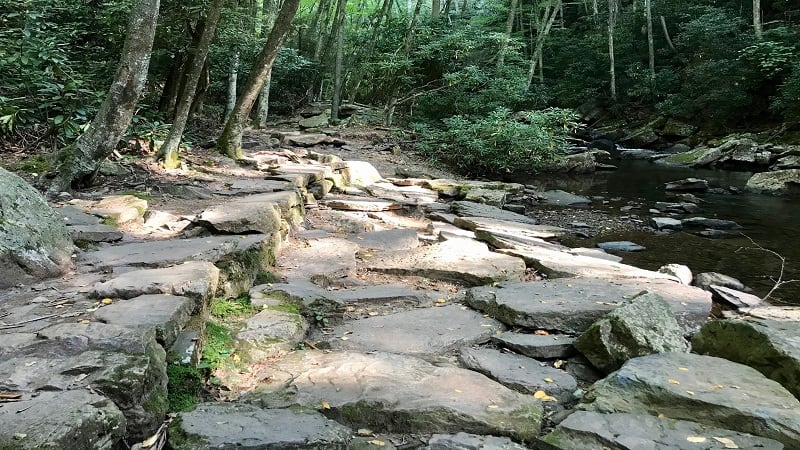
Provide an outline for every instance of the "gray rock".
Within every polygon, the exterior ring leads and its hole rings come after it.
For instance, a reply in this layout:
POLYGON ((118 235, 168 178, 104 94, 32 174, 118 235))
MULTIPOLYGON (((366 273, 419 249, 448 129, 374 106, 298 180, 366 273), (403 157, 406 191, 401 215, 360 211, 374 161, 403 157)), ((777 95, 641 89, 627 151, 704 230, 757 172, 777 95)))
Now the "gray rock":
POLYGON ((689 124, 673 119, 668 119, 664 125, 661 130, 661 134, 665 136, 678 137, 687 137, 693 134, 698 130, 697 126, 689 124))
POLYGON ((179 184, 173 185, 168 184, 161 187, 161 192, 174 196, 181 199, 193 200, 202 199, 206 200, 213 198, 212 191, 209 189, 199 186, 179 184))
POLYGON ((306 315, 321 319, 331 319, 340 318, 345 309, 344 302, 335 297, 331 292, 303 279, 290 279, 288 283, 283 283, 253 287, 250 292, 253 306, 271 306, 284 302, 288 302, 297 306, 306 315))
POLYGON ((535 219, 519 214, 497 208, 493 206, 478 203, 462 201, 456 201, 451 204, 451 210, 457 215, 463 217, 478 217, 530 224, 536 224, 535 219))
POLYGON ((661 266, 658 270, 658 272, 665 273, 673 276, 679 280, 683 284, 688 286, 692 284, 693 279, 693 275, 690 268, 687 266, 679 264, 666 264, 668 265, 661 266))
POLYGON ((83 389, 60 392, 38 392, 34 394, 25 394, 20 401, 4 404, 0 411, 0 448, 13 449, 56 448, 60 450, 110 450, 118 447, 126 433, 126 422, 122 414, 112 401, 100 395, 83 389))
POLYGON ((486 237, 485 241, 494 244, 492 237, 502 238, 516 240, 523 238, 546 239, 561 237, 567 234, 566 230, 560 227, 530 224, 506 220, 480 217, 456 217, 453 222, 455 226, 475 232, 480 237, 479 231, 486 237))
POLYGON ((503 437, 475 435, 461 432, 453 435, 435 434, 429 440, 426 450, 526 450, 526 447, 516 443, 508 438, 503 437))
POLYGON ((757 448, 780 450, 784 448, 782 444, 774 440, 704 425, 694 422, 656 417, 643 414, 628 414, 624 413, 602 414, 585 411, 576 411, 559 424, 552 432, 541 438, 542 450, 562 450, 606 448, 610 450, 646 449, 659 450, 696 450, 738 448, 757 448))
POLYGON ((298 122, 299 128, 304 129, 319 128, 328 126, 328 124, 330 117, 330 111, 326 109, 323 113, 303 119, 298 122))
POLYGON ((121 240, 124 236, 122 232, 115 228, 104 224, 98 224, 94 225, 79 225, 69 226, 70 237, 76 242, 92 242, 96 243, 103 242, 113 242, 121 240))
POLYGON ((154 327, 146 327, 138 328, 121 325, 98 322, 80 323, 66 322, 49 326, 37 332, 37 338, 50 340, 54 345, 59 345, 68 353, 74 354, 90 350, 116 350, 136 354, 144 354, 155 343, 156 331, 154 327))
POLYGON ((606 242, 598 243, 597 246, 602 249, 608 251, 631 252, 635 252, 642 251, 646 249, 646 247, 640 245, 629 241, 614 241, 612 242, 606 242))
POLYGON ((505 205, 508 196, 507 192, 501 190, 481 188, 470 188, 467 192, 464 198, 465 201, 468 201, 485 204, 501 208, 505 205))
POLYGON ((800 184, 800 169, 788 169, 766 172, 756 173, 746 182, 745 190, 751 192, 776 195, 781 195, 785 194, 800 184))
POLYGON ((466 300, 470 306, 486 313, 512 327, 521 327, 533 329, 556 330, 571 334, 581 333, 602 316, 616 308, 623 300, 631 298, 645 289, 661 296, 670 304, 685 335, 696 332, 706 321, 711 309, 711 296, 707 292, 671 281, 631 279, 613 280, 583 278, 579 279, 558 279, 542 282, 511 283, 473 288, 466 292, 466 300))
POLYGON ((137 197, 133 195, 112 195, 97 201, 73 200, 69 203, 75 204, 80 206, 92 214, 100 216, 120 227, 135 227, 143 224, 143 218, 148 208, 148 204, 146 200, 137 197))
POLYGON ((247 319, 242 330, 236 333, 237 347, 239 352, 249 364, 256 364, 269 358, 284 354, 296 348, 298 344, 302 342, 309 327, 303 316, 296 312, 273 309, 268 308, 247 319))
POLYGON ((354 277, 356 273, 356 253, 359 249, 358 245, 345 239, 335 238, 324 239, 308 241, 307 245, 300 247, 293 247, 284 253, 277 261, 278 268, 288 277, 306 279, 321 287, 327 287, 338 284, 342 279, 354 277))
POLYGON ((224 403, 202 403, 194 411, 181 413, 170 427, 169 438, 170 448, 177 450, 199 450, 217 448, 296 450, 304 449, 313 450, 346 450, 353 431, 315 411, 301 411, 269 409, 261 409, 251 405, 224 403))
POLYGON ((369 186, 383 179, 381 175, 373 165, 365 161, 345 161, 345 167, 339 170, 348 185, 359 187, 364 187, 369 186))
POLYGON ((657 161, 660 163, 665 164, 686 166, 695 167, 703 167, 711 165, 723 157, 723 152, 716 148, 698 148, 696 149, 671 155, 657 161))
MULTIPOLYGON (((286 139, 289 144, 301 147, 310 147, 326 143, 331 139, 325 134, 318 133, 320 134, 303 134, 295 136, 287 136, 286 139)), ((327 118, 325 122, 327 126, 327 118)))
POLYGON ((188 322, 197 306, 197 302, 186 297, 171 295, 157 294, 155 295, 144 295, 128 300, 120 300, 99 309, 93 313, 93 317, 101 322, 116 325, 135 328, 151 328, 155 330, 156 338, 166 349, 173 344, 179 333, 188 322))
POLYGON ((735 308, 750 308, 758 306, 763 303, 762 299, 754 295, 728 288, 723 286, 712 285, 708 288, 712 293, 712 300, 719 303, 722 303, 735 308))
POLYGON ((358 286, 350 288, 337 290, 329 292, 330 295, 344 302, 353 303, 372 303, 405 302, 413 304, 420 304, 426 302, 428 299, 425 292, 414 290, 404 285, 384 284, 386 285, 374 285, 358 286))
POLYGON ((629 359, 654 353, 687 351, 688 345, 678 324, 669 303, 656 294, 644 293, 623 304, 592 325, 574 341, 573 345, 596 367, 605 373, 609 373, 620 368, 629 359))
POLYGON ((506 436, 528 443, 539 434, 543 405, 531 396, 517 393, 473 371, 447 366, 436 366, 411 356, 382 353, 366 354, 351 352, 336 352, 328 353, 307 351, 293 353, 274 362, 257 376, 271 376, 273 382, 260 385, 246 400, 267 407, 284 407, 292 405, 317 409, 324 402, 336 418, 358 427, 366 427, 378 431, 425 433, 430 432, 462 432, 506 436))
POLYGON ((683 228, 682 221, 677 219, 666 217, 651 217, 648 221, 651 226, 660 231, 663 230, 680 230, 683 228))
POLYGON ((410 229, 392 229, 388 230, 361 233, 351 238, 350 241, 354 242, 363 248, 369 248, 383 250, 405 250, 415 248, 419 246, 419 241, 416 230, 410 229))
POLYGON ((399 203, 403 205, 413 206, 430 204, 437 201, 438 197, 438 193, 420 186, 397 186, 391 183, 380 182, 376 182, 364 188, 369 194, 375 197, 399 203))
POLYGON ((771 169, 773 170, 796 169, 800 169, 800 155, 787 155, 779 158, 771 169))
POLYGON ((126 272, 108 281, 96 284, 91 291, 92 295, 98 297, 123 298, 131 298, 146 294, 168 294, 191 297, 201 301, 207 301, 216 294, 219 278, 219 269, 211 263, 206 261, 188 261, 187 263, 159 269, 143 269, 126 272))
POLYGON ((296 183, 280 180, 276 180, 253 178, 242 178, 228 181, 210 184, 210 186, 216 194, 227 196, 241 196, 268 193, 280 191, 290 191, 295 189, 296 183))
POLYGON ((666 202, 656 202, 654 206, 657 209, 663 211, 681 214, 686 213, 696 213, 700 211, 700 209, 695 203, 685 202, 676 203, 666 202))
POLYGON ((577 388, 577 382, 572 376, 561 370, 545 365, 534 359, 524 356, 505 353, 492 349, 462 348, 459 354, 459 361, 467 368, 484 374, 510 388, 523 393, 533 394, 540 390, 551 396, 555 397, 561 403, 568 403, 574 400, 573 393, 577 388))
POLYGON ((364 211, 369 212, 386 211, 402 209, 404 206, 399 203, 391 201, 380 200, 367 197, 343 196, 340 195, 335 197, 327 197, 319 203, 336 210, 355 211, 364 211))
POLYGON ((691 218, 683 219, 681 222, 685 229, 700 228, 710 228, 722 230, 730 230, 743 228, 740 225, 733 221, 727 220, 699 217, 693 217, 691 218))
POLYGON ((57 215, 63 218, 64 222, 67 226, 94 225, 100 224, 101 218, 95 215, 84 212, 82 208, 78 208, 72 205, 64 205, 59 207, 55 207, 54 210, 57 215))
MULTIPOLYGON (((584 174, 594 172, 596 164, 594 152, 585 152, 572 155, 565 156, 550 162, 546 162, 539 170, 543 172, 566 173, 584 174)), ((599 152, 607 154, 604 150, 599 152)))
POLYGON ((348 322, 334 328, 332 346, 336 348, 367 352, 376 351, 415 355, 421 357, 433 355, 444 355, 469 345, 488 342, 495 333, 503 331, 505 327, 500 322, 457 304, 440 307, 415 309, 384 316, 379 316, 348 322))
POLYGON ((707 425, 769 438, 781 442, 788 448, 800 448, 800 402, 778 383, 768 379, 752 368, 719 358, 683 353, 661 353, 630 360, 619 370, 595 384, 587 397, 592 401, 583 408, 598 412, 621 412, 643 414, 662 414, 673 419, 692 420, 707 425))
POLYGON ((537 193, 537 197, 545 204, 565 206, 584 206, 590 204, 591 200, 585 197, 576 195, 562 190, 552 190, 543 192, 537 193))
POLYGON ((574 338, 569 336, 556 334, 538 335, 540 334, 527 334, 511 332, 506 332, 492 336, 492 342, 508 348, 517 353, 533 358, 549 359, 566 358, 574 355, 576 351, 573 345, 574 338))
POLYGON ((251 195, 227 201, 223 204, 203 211, 195 220, 200 225, 219 232, 228 233, 241 233, 256 232, 268 234, 278 231, 287 234, 290 228, 299 224, 303 214, 303 202, 298 192, 292 191, 251 195))
POLYGON ((741 291, 748 291, 749 289, 737 279, 726 275, 714 272, 705 272, 697 275, 694 280, 694 285, 705 290, 710 290, 710 286, 713 285, 722 286, 741 291))
POLYGON ((722 358, 752 367, 771 379, 779 383, 796 397, 800 397, 800 325, 798 321, 746 319, 748 320, 720 320, 708 322, 692 340, 694 351, 722 358))
POLYGON ((381 253, 366 260, 363 266, 369 270, 399 275, 413 275, 436 279, 459 281, 474 285, 478 285, 507 280, 521 280, 525 270, 522 259, 491 252, 485 244, 470 239, 458 238, 411 250, 381 253))
POLYGON ((315 163, 305 164, 294 163, 268 167, 268 173, 272 174, 264 178, 268 180, 277 180, 290 182, 295 186, 299 188, 304 188, 314 184, 319 183, 326 179, 331 179, 335 177, 330 166, 315 163))
POLYGON ((71 255, 75 249, 63 218, 52 209, 35 189, 16 175, 0 168, 0 183, 3 187, 0 197, 0 209, 2 216, 0 223, 0 288, 10 287, 20 283, 27 283, 46 278, 61 275, 72 268, 71 255))
POLYGON ((708 181, 706 180, 695 178, 685 178, 687 179, 678 180, 665 183, 665 190, 670 191, 704 191, 708 189, 708 181))

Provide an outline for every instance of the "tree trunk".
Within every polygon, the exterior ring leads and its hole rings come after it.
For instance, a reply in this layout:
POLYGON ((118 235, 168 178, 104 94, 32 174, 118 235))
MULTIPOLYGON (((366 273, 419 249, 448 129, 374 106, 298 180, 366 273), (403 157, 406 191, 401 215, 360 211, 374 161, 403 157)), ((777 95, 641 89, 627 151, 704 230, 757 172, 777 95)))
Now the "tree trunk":
MULTIPOLYGON (((401 82, 400 80, 405 70, 401 70, 397 75, 396 79, 384 111, 386 126, 391 126, 393 121, 393 117, 397 103, 401 82)), ((409 56, 413 42, 414 34, 416 27, 423 0, 417 0, 411 20, 404 40, 403 49, 403 57, 407 59, 409 56)))
POLYGON ((498 71, 504 64, 505 52, 512 33, 518 0, 511 0, 508 12, 506 25, 504 37, 500 44, 498 54, 497 66, 498 71))
POLYGON ((677 51, 670 36, 667 26, 666 21, 664 15, 660 16, 660 21, 663 33, 666 41, 670 49, 675 53, 677 53, 677 51))
POLYGON ((195 47, 189 50, 192 55, 190 59, 191 64, 185 74, 183 93, 177 104, 175 117, 167 137, 157 155, 157 160, 163 160, 164 168, 171 169, 179 167, 179 148, 186 124, 189 117, 195 96, 200 85, 198 82, 206 66, 206 61, 210 45, 215 33, 217 23, 220 17, 225 0, 214 0, 209 7, 200 36, 195 47))
POLYGON ((618 7, 617 0, 609 0, 608 9, 609 7, 608 26, 608 42, 610 69, 610 92, 612 100, 616 102, 617 98, 616 83, 615 58, 614 49, 614 33, 617 17, 617 9, 618 7))
POLYGON ((89 127, 73 144, 61 150, 57 156, 57 176, 49 189, 49 193, 57 193, 72 186, 92 181, 101 162, 113 152, 129 125, 146 81, 156 28, 160 4, 160 0, 136 0, 132 6, 121 57, 114 79, 104 100, 89 127))
POLYGON ((440 17, 441 9, 441 0, 432 0, 431 9, 431 17, 434 21, 440 17))
POLYGON ((179 92, 181 81, 181 76, 184 72, 184 67, 186 56, 182 51, 172 56, 170 68, 159 102, 159 110, 168 121, 172 121, 179 92))
POLYGON ((762 40, 763 34, 760 0, 753 0, 753 23, 755 35, 757 40, 762 40))
POLYGON ((238 99, 234 108, 217 143, 217 150, 232 158, 241 158, 241 138, 253 106, 259 93, 269 74, 282 43, 289 31, 301 0, 285 0, 278 15, 274 26, 270 33, 268 38, 251 71, 242 93, 238 99))
POLYGON ((190 118, 197 114, 201 113, 203 108, 206 95, 210 87, 211 80, 210 79, 210 62, 208 57, 206 57, 203 67, 200 80, 198 81, 195 92, 193 101, 190 109, 189 116, 190 118))
MULTIPOLYGON (((269 109, 269 100, 271 85, 272 71, 271 67, 260 93, 257 106, 256 118, 253 124, 258 128, 265 128, 268 117, 269 109)), ((272 7, 270 0, 264 0, 262 4, 264 12, 265 11, 269 10, 266 22, 266 29, 273 29, 275 18, 275 8, 272 7)))
POLYGON ((339 120, 339 112, 343 83, 342 74, 343 70, 345 22, 347 0, 339 0, 337 7, 337 25, 338 23, 336 46, 336 54, 334 72, 334 90, 331 105, 331 119, 334 123, 339 120))
POLYGON ((231 57, 229 69, 227 91, 227 96, 225 114, 225 120, 227 120, 235 105, 237 93, 238 74, 240 55, 239 51, 235 51, 231 57))
POLYGON ((527 77, 527 82, 526 86, 529 87, 531 84, 535 75, 536 67, 541 55, 546 38, 549 33, 556 18, 562 2, 561 0, 557 0, 555 5, 548 5, 544 11, 537 35, 536 40, 536 46, 531 58, 530 66, 527 77))
POLYGON ((652 12, 652 0, 644 0, 644 4, 646 17, 647 35, 649 58, 649 68, 651 81, 654 81, 656 76, 655 69, 654 39, 653 31, 652 12))

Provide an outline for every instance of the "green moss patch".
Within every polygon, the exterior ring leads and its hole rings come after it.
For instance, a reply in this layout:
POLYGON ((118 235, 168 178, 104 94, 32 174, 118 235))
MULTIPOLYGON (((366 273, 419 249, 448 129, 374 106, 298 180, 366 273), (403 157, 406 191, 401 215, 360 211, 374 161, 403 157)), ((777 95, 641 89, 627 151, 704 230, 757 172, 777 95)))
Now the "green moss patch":
POLYGON ((196 405, 198 400, 198 396, 202 387, 203 379, 199 370, 189 366, 181 365, 167 365, 168 387, 168 396, 169 410, 175 412, 188 411, 193 409, 196 405))

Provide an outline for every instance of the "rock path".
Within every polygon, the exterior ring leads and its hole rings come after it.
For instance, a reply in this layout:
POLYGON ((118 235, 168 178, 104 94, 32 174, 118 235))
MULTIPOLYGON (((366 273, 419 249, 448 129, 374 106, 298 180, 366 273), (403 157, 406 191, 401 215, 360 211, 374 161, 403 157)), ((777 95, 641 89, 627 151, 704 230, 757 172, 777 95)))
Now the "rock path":
MULTIPOLYGON (((223 160, 177 192, 199 203, 147 211, 148 203, 127 195, 76 201, 55 208, 84 247, 75 257, 76 270, 64 277, 0 292, 0 447, 77 449, 156 448, 166 438, 168 448, 337 449, 402 448, 454 449, 591 448, 800 448, 800 416, 797 341, 798 322, 760 318, 756 327, 705 324, 712 308, 712 295, 667 274, 637 269, 598 249, 572 249, 557 243, 569 231, 537 222, 524 214, 526 205, 508 203, 523 192, 523 186, 510 183, 391 177, 364 161, 347 161, 324 151, 347 142, 326 134, 272 133, 278 148, 262 148, 264 135, 251 136, 243 166, 223 160), (600 376, 571 344, 595 322, 598 346, 608 342, 603 327, 612 328, 617 346, 625 346, 624 334, 636 317, 597 321, 620 305, 640 301, 642 290, 662 297, 661 316, 648 319, 672 321, 677 334, 694 335, 701 351, 728 359, 677 352, 635 357, 592 387, 600 376), (168 368, 196 366, 220 324, 230 327, 232 347, 213 375, 218 389, 193 410, 166 417, 175 387, 168 378, 168 368), (749 352, 735 352, 713 340, 734 341, 755 335, 782 364, 781 371, 749 352), (245 296, 251 300, 245 312, 221 319, 217 301, 245 296)), ((631 355, 657 353, 645 329, 631 355)), ((559 192, 558 201, 574 204, 575 198, 559 192)))

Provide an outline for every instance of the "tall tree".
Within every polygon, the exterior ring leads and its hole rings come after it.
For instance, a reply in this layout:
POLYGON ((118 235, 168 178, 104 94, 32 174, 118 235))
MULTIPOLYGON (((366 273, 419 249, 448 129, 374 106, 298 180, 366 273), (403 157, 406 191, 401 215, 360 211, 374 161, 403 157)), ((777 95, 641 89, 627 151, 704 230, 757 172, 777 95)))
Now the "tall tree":
POLYGON ((251 111, 264 83, 272 68, 273 63, 284 40, 290 29, 298 8, 300 0, 285 0, 279 12, 271 32, 251 71, 242 93, 237 100, 236 104, 228 119, 217 144, 218 151, 232 158, 240 158, 242 154, 241 149, 241 139, 251 111))
MULTIPOLYGON (((384 110, 385 122, 387 126, 392 126, 394 112, 397 105, 399 92, 403 76, 406 72, 405 67, 397 73, 392 90, 384 110)), ((416 5, 413 11, 409 25, 406 31, 402 49, 402 55, 404 59, 408 59, 410 55, 417 23, 423 0, 417 0, 416 5)))
MULTIPOLYGON (((270 69, 260 93, 258 103, 255 124, 258 128, 265 128, 267 122, 269 110, 269 99, 272 77, 272 70, 270 69)), ((274 25, 275 15, 277 8, 277 4, 273 5, 272 0, 264 0, 261 9, 266 17, 265 23, 264 24, 266 29, 271 29, 274 25)))
POLYGON ((89 127, 73 144, 62 149, 56 157, 57 175, 50 186, 49 193, 56 193, 67 189, 71 186, 91 182, 101 164, 114 150, 130 123, 140 96, 143 90, 147 76, 159 12, 160 0, 135 0, 130 11, 130 18, 127 25, 125 42, 114 79, 104 100, 89 127))
POLYGON ((617 101, 616 71, 615 66, 614 36, 614 32, 616 25, 619 7, 618 0, 608 0, 608 39, 609 61, 610 87, 610 94, 613 101, 617 101))
POLYGON ((544 44, 548 35, 557 16, 559 10, 562 4, 562 0, 556 0, 554 4, 550 1, 547 1, 541 17, 537 22, 537 33, 535 43, 535 47, 532 55, 528 73, 526 86, 530 86, 536 71, 537 63, 540 63, 544 44))
POLYGON ((648 48, 650 79, 655 81, 655 65, 654 42, 652 12, 652 0, 644 0, 647 34, 648 48))
POLYGON ((498 52, 497 69, 500 69, 504 64, 506 49, 511 38, 518 1, 519 0, 511 0, 508 12, 505 31, 503 39, 500 44, 498 52))
POLYGON ((335 122, 339 120, 339 110, 341 101, 343 85, 343 70, 345 24, 347 0, 339 0, 337 7, 337 29, 336 52, 334 71, 334 90, 331 105, 331 120, 335 122))
POLYGON ((185 73, 183 83, 184 88, 178 101, 174 119, 168 135, 158 152, 157 159, 163 161, 164 167, 170 169, 178 167, 179 163, 179 148, 186 125, 197 90, 198 82, 205 66, 210 44, 215 34, 216 26, 221 14, 225 0, 213 0, 204 19, 200 36, 194 47, 189 50, 191 56, 189 60, 191 65, 185 73))
POLYGON ((752 4, 753 12, 753 23, 755 35, 757 40, 761 40, 763 36, 763 29, 761 11, 761 0, 753 0, 753 6, 752 4))

